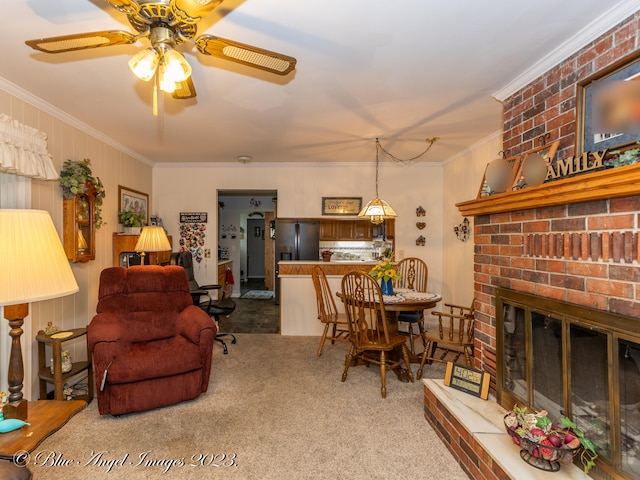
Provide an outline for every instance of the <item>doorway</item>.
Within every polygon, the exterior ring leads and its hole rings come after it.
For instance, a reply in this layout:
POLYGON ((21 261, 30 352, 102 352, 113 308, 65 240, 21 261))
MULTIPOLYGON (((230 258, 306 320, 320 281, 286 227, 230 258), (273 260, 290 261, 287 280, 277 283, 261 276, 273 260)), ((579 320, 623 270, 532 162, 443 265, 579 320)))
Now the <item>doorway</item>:
POLYGON ((270 234, 270 224, 275 217, 277 190, 218 190, 218 245, 219 261, 226 258, 231 262, 233 275, 236 280, 233 286, 233 295, 236 301, 236 311, 220 323, 221 331, 232 333, 279 333, 280 327, 279 308, 274 304, 273 299, 275 281, 273 252, 274 242, 270 234))

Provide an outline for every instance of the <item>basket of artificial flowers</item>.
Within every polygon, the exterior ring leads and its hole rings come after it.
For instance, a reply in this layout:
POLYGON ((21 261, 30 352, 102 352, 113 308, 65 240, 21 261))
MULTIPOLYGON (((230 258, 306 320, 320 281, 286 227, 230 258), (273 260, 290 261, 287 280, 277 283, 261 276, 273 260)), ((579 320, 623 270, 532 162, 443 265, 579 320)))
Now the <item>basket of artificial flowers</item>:
POLYGON ((574 456, 579 453, 581 462, 586 474, 595 465, 594 461, 597 456, 594 445, 577 426, 574 422, 565 417, 558 422, 552 421, 545 410, 534 413, 528 413, 527 407, 520 407, 516 406, 504 418, 505 427, 513 442, 521 447, 520 456, 525 462, 535 467, 546 471, 555 472, 560 469, 560 463, 569 464, 573 462, 574 456))

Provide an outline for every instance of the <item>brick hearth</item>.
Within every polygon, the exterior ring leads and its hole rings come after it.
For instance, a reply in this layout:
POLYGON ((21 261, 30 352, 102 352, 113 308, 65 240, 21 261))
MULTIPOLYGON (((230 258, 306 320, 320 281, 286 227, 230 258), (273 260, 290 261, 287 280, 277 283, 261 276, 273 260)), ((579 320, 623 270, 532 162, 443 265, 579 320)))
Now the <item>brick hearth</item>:
POLYGON ((424 379, 424 412, 425 418, 448 448, 469 477, 475 480, 541 480, 545 479, 562 480, 584 480, 585 476, 582 470, 574 465, 562 465, 560 471, 553 473, 545 472, 528 465, 520 458, 519 450, 505 430, 502 421, 506 411, 495 402, 495 397, 486 401, 445 386, 441 379, 424 379))

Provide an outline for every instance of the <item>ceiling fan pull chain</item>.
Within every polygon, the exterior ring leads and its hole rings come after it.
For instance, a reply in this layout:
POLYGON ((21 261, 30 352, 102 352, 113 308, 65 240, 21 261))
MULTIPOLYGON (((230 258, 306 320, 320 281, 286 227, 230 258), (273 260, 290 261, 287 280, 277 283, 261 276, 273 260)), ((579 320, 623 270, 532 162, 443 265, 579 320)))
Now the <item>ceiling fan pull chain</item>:
POLYGON ((158 75, 155 75, 154 87, 153 92, 153 115, 157 117, 158 115, 158 86, 159 80, 158 75))

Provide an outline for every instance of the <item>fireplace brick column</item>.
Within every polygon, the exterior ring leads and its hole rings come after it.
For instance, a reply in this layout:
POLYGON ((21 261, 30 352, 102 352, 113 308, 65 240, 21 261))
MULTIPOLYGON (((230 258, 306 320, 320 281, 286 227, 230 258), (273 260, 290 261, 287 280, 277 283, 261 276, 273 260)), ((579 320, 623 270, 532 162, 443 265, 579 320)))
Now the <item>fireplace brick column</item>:
MULTIPOLYGON (((503 287, 638 318, 640 329, 640 240, 640 195, 511 212, 476 216, 474 222, 475 257, 474 262, 474 287, 477 313, 476 317, 475 366, 487 370, 495 379, 496 367, 496 344, 495 287, 503 287)), ((544 135, 547 142, 561 141, 555 158, 566 158, 574 155, 576 130, 576 95, 578 83, 627 56, 640 46, 640 12, 638 12, 543 75, 505 100, 503 146, 508 156, 521 154, 539 146, 538 139, 544 135)))

